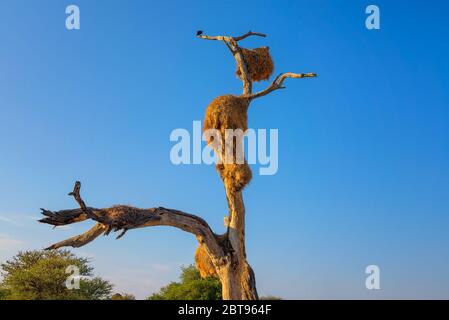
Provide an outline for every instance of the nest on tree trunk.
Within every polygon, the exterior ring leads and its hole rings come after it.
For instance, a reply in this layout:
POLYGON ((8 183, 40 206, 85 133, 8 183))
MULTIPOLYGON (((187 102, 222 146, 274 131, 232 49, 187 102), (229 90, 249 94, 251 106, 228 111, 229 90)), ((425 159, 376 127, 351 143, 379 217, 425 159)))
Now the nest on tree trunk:
MULTIPOLYGON (((222 163, 215 166, 227 189, 234 192, 241 191, 250 181, 252 177, 252 173, 246 161, 239 162, 237 156, 237 139, 243 139, 243 135, 240 137, 234 137, 232 140, 226 141, 226 130, 229 129, 235 130, 240 129, 241 133, 245 133, 248 128, 247 119, 247 111, 249 104, 248 98, 231 95, 224 95, 216 98, 210 103, 207 109, 203 125, 203 132, 212 129, 218 130, 221 140, 218 145, 214 143, 214 137, 208 137, 208 144, 211 146, 222 161, 222 163), (224 162, 226 147, 229 151, 228 158, 224 162), (232 147, 225 145, 232 143, 232 147)), ((243 150, 240 151, 243 158, 243 150)))
POLYGON ((217 164, 216 168, 222 180, 227 188, 233 193, 241 191, 246 185, 248 185, 252 178, 252 173, 249 166, 246 162, 243 164, 217 164))
POLYGON ((202 278, 213 277, 217 277, 217 274, 214 265, 213 265, 211 260, 205 249, 201 244, 196 250, 195 253, 195 262, 196 266, 199 271, 202 278))
POLYGON ((239 129, 246 131, 248 127, 247 122, 248 122, 247 113, 249 102, 249 98, 231 95, 224 95, 216 98, 211 102, 207 108, 203 125, 203 131, 210 129, 218 129, 224 139, 226 129, 239 129))
MULTIPOLYGON (((242 53, 248 69, 248 73, 252 81, 257 81, 268 80, 273 73, 274 69, 274 64, 271 56, 269 51, 269 47, 259 47, 261 48, 249 49, 241 48, 242 53)), ((241 78, 241 70, 237 66, 236 75, 241 78)))

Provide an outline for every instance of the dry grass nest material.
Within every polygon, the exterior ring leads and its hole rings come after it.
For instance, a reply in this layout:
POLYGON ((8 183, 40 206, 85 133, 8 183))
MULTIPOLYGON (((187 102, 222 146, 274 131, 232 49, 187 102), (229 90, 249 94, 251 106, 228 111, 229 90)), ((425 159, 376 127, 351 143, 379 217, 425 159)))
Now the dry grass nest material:
POLYGON ((199 271, 202 278, 212 277, 216 277, 217 275, 215 268, 205 249, 201 244, 196 250, 195 253, 195 262, 196 266, 199 271))
MULTIPOLYGON (((261 48, 249 49, 241 48, 247 66, 249 75, 252 81, 257 81, 268 80, 273 73, 274 69, 274 64, 271 56, 269 51, 269 47, 259 47, 261 48)), ((237 77, 241 77, 241 72, 239 68, 237 68, 236 73, 237 77)))

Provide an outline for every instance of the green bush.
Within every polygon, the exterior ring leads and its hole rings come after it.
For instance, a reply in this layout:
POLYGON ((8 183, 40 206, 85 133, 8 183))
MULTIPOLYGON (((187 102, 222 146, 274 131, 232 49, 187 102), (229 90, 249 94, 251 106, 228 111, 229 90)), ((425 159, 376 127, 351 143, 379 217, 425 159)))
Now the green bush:
POLYGON ((0 272, 3 278, 0 288, 0 299, 23 300, 91 300, 106 299, 110 297, 113 286, 109 282, 98 277, 93 278, 93 269, 89 264, 88 259, 78 257, 69 251, 63 250, 53 250, 51 251, 32 251, 20 252, 10 260, 0 265, 0 272), (67 288, 65 283, 70 274, 65 272, 68 266, 75 266, 79 268, 81 278, 80 281, 80 288, 71 290, 67 288))
POLYGON ((201 279, 199 272, 192 264, 190 266, 182 268, 182 272, 180 278, 180 282, 173 282, 159 290, 161 291, 148 297, 148 300, 222 300, 221 289, 221 282, 216 278, 211 278, 201 279))

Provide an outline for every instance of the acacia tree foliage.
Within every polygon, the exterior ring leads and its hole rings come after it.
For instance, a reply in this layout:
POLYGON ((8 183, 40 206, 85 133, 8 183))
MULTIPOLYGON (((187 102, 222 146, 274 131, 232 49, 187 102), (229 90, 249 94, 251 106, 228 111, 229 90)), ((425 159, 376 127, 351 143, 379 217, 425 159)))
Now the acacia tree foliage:
POLYGON ((114 293, 116 294, 112 295, 111 300, 136 300, 135 296, 131 294, 125 293, 114 293))
POLYGON ((20 252, 11 259, 0 265, 0 270, 3 280, 0 286, 0 299, 25 300, 91 300, 106 299, 110 297, 113 285, 107 281, 97 277, 93 277, 93 267, 90 266, 88 259, 76 256, 69 251, 63 250, 52 250, 50 251, 30 251, 20 252), (65 272, 68 266, 75 266, 79 268, 81 278, 80 281, 80 288, 71 290, 67 289, 65 283, 70 274, 65 272))
POLYGON ((149 300, 222 300, 221 290, 222 291, 220 280, 217 278, 210 277, 202 279, 199 272, 195 266, 191 265, 190 266, 182 268, 182 272, 180 278, 180 282, 173 282, 166 286, 161 288, 160 292, 154 294, 147 298, 149 300))
POLYGON ((0 286, 0 300, 6 300, 9 294, 9 291, 6 289, 0 286))

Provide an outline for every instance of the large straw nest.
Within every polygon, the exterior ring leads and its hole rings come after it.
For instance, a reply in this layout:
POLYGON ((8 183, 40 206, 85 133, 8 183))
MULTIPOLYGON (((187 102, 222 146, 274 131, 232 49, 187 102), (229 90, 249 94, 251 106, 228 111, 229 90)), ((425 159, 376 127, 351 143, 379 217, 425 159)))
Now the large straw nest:
MULTIPOLYGON (((269 51, 269 47, 259 47, 261 48, 249 49, 241 48, 244 59, 245 60, 250 78, 253 81, 257 81, 268 80, 273 73, 274 69, 274 64, 271 56, 269 51)), ((236 75, 241 78, 241 71, 237 66, 236 75)))
POLYGON ((252 177, 251 171, 247 163, 240 164, 236 163, 236 148, 237 144, 236 137, 233 142, 232 155, 232 163, 224 163, 225 155, 226 129, 241 129, 244 133, 248 128, 247 110, 250 102, 247 98, 230 95, 224 95, 216 98, 210 103, 207 109, 203 125, 203 131, 211 129, 215 129, 219 131, 221 135, 220 147, 217 147, 214 142, 212 146, 213 138, 207 142, 213 147, 215 152, 222 161, 222 164, 217 164, 217 169, 227 189, 231 191, 240 191, 249 183, 252 177))
POLYGON ((247 98, 231 95, 224 95, 216 98, 211 102, 207 108, 205 118, 203 124, 203 131, 210 129, 218 129, 223 138, 225 137, 225 129, 241 129, 246 132, 247 128, 247 110, 249 105, 249 101, 247 98))

